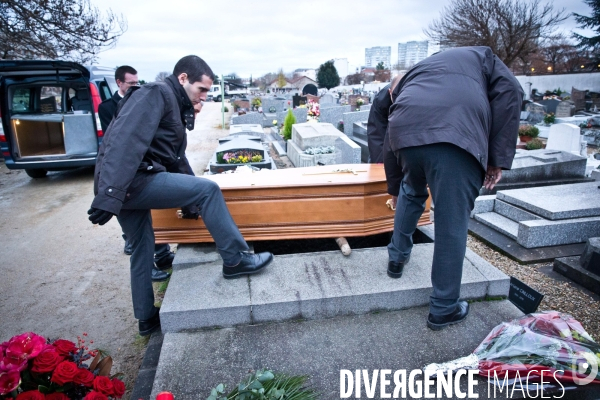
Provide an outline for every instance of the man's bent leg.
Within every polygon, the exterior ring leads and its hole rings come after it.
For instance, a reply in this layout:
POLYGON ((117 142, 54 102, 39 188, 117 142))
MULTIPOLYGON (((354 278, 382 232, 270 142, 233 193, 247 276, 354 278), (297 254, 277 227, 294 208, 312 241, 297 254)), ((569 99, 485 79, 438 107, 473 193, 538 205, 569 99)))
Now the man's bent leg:
POLYGON ((395 212, 393 236, 388 248, 388 253, 390 261, 397 262, 403 262, 408 258, 412 250, 413 243, 412 236, 417 227, 418 221, 424 211, 428 194, 426 186, 425 178, 418 163, 419 157, 415 155, 417 148, 400 149, 398 161, 402 168, 404 176, 401 185, 395 212))
POLYGON ((132 252, 130 260, 130 273, 132 297, 135 318, 141 320, 146 320, 153 317, 155 312, 154 305, 154 295, 151 278, 151 273, 154 263, 154 233, 152 227, 151 213, 149 209, 143 210, 127 210, 123 209, 117 217, 120 224, 128 239, 132 245, 132 252))
POLYGON ((464 150, 450 144, 439 144, 429 146, 428 152, 427 180, 429 184, 435 206, 435 231, 434 252, 431 277, 433 288, 433 292, 430 301, 430 313, 434 315, 448 315, 456 310, 460 294, 460 289, 467 238, 469 218, 483 181, 484 171, 475 158, 464 150))
POLYGON ((214 240, 218 250, 226 265, 237 265, 241 259, 240 253, 249 249, 227 208, 221 191, 217 184, 210 180, 189 175, 162 172, 156 174, 141 192, 123 206, 124 209, 157 209, 172 208, 190 205, 198 205, 203 221, 214 240))

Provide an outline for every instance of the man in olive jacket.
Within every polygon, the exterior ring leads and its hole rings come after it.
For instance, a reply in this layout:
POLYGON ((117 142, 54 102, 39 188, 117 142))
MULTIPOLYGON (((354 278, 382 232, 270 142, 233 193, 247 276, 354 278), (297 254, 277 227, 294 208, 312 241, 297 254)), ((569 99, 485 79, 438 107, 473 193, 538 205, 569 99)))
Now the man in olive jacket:
POLYGON ((148 335, 160 327, 159 311, 154 305, 154 297, 151 280, 155 241, 150 210, 181 207, 185 218, 201 218, 212 236, 223 261, 223 276, 227 279, 258 272, 273 260, 272 253, 252 254, 229 213, 222 194, 217 184, 209 180, 195 177, 185 155, 187 140, 186 128, 193 131, 195 118, 194 107, 199 107, 206 97, 214 79, 213 70, 198 56, 185 56, 175 65, 173 73, 165 82, 154 82, 129 91, 119 104, 116 115, 108 127, 98 153, 94 185, 95 197, 88 212, 90 221, 95 224, 104 225, 115 215, 133 247, 130 261, 132 296, 135 317, 139 320, 140 335, 148 335))
POLYGON ((429 187, 435 207, 435 239, 432 272, 433 293, 430 298, 430 311, 427 324, 433 330, 442 329, 449 325, 463 321, 468 313, 468 303, 459 300, 462 269, 466 248, 469 217, 482 184, 490 190, 501 178, 503 169, 510 169, 515 154, 523 92, 520 85, 511 72, 487 47, 466 47, 450 49, 433 55, 414 66, 404 77, 392 93, 394 101, 390 109, 388 137, 391 151, 395 154, 402 178, 388 181, 388 188, 398 197, 392 241, 388 246, 388 275, 393 278, 401 277, 404 265, 408 263, 412 248, 412 235, 425 206, 429 187))

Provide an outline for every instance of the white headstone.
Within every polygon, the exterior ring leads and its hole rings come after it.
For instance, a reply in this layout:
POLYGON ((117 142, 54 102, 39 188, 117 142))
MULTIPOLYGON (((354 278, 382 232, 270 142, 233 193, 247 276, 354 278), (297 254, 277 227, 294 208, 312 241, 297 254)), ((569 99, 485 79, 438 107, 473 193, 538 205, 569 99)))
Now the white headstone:
POLYGON ((580 155, 582 138, 579 127, 575 125, 566 123, 556 124, 551 126, 546 147, 545 149, 566 151, 575 154, 580 155))

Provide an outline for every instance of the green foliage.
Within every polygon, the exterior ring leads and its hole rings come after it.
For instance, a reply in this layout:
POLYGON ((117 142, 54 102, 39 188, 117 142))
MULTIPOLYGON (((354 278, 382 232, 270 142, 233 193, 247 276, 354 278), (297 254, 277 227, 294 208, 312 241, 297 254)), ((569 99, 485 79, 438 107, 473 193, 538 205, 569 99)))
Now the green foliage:
POLYGON ((385 68, 384 64, 381 60, 376 66, 376 70, 384 70, 385 68))
POLYGON ((287 82, 283 69, 280 69, 277 76, 277 86, 280 88, 282 88, 286 86, 287 82))
POLYGON ((598 35, 587 37, 573 32, 572 37, 578 41, 578 47, 586 49, 593 49, 597 50, 600 45, 600 0, 584 0, 582 1, 592 8, 591 16, 586 16, 575 13, 572 14, 579 25, 579 29, 591 29, 598 35))
POLYGON ((305 387, 307 376, 290 376, 279 373, 275 373, 265 369, 250 374, 233 390, 229 394, 225 395, 226 386, 222 384, 211 390, 211 394, 206 400, 249 400, 253 399, 268 400, 313 400, 317 399, 317 395, 313 389, 305 387))
POLYGON ((554 123, 555 121, 555 115, 554 113, 550 113, 545 115, 543 120, 546 125, 550 125, 554 123))
POLYGON ((261 100, 261 98, 257 97, 256 97, 252 99, 251 104, 256 107, 260 107, 262 103, 261 100))
POLYGON ((228 106, 227 108, 225 105, 224 110, 224 112, 229 112, 228 106))
POLYGON ((539 130, 540 129, 535 126, 531 125, 521 125, 519 128, 519 136, 529 136, 533 138, 536 138, 539 134, 539 130))
POLYGON ((292 136, 292 125, 296 123, 296 119, 291 109, 288 109, 288 112, 286 116, 284 121, 284 125, 282 134, 284 139, 286 140, 290 140, 292 136))
POLYGON ((538 138, 534 138, 526 144, 526 149, 529 150, 535 150, 543 148, 543 142, 538 138))
POLYGON ((225 160, 223 158, 223 152, 218 152, 216 155, 218 165, 219 164, 224 164, 225 162, 225 160))
POLYGON ((329 89, 338 86, 340 83, 340 78, 332 60, 330 60, 321 65, 320 66, 317 73, 317 81, 319 88, 325 88, 329 89))

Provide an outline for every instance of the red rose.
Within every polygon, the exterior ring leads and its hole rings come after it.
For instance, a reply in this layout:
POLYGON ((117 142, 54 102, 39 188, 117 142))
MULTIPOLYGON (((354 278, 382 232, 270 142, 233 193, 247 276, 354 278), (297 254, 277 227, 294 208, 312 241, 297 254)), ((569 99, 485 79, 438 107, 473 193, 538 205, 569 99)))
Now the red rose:
POLYGON ((70 353, 75 353, 77 350, 76 344, 72 342, 67 340, 61 339, 59 339, 54 342, 51 344, 55 347, 58 354, 65 357, 70 355, 70 353))
POLYGON ((10 393, 18 387, 20 383, 20 375, 19 371, 10 371, 8 372, 0 372, 0 395, 4 395, 10 393))
POLYGON ((42 350, 46 342, 46 339, 32 332, 28 332, 11 338, 5 351, 6 355, 11 358, 26 359, 30 359, 38 355, 42 350))
POLYGON ((63 393, 57 392, 53 392, 55 393, 48 394, 45 396, 45 400, 69 400, 69 397, 63 393))
POLYGON ((17 359, 6 357, 2 357, 4 358, 0 358, 0 372, 23 371, 27 366, 27 359, 17 359))
POLYGON ((126 390, 125 384, 120 380, 116 378, 112 379, 114 397, 119 398, 121 398, 124 394, 126 390))
POLYGON ((51 380, 59 385, 63 385, 67 383, 72 381, 78 371, 78 367, 74 362, 66 361, 61 361, 56 367, 52 375, 51 380))
POLYGON ((84 398, 84 400, 108 400, 107 396, 104 395, 104 394, 93 391, 90 391, 84 398))
POLYGON ((92 387, 94 381, 94 377, 93 373, 88 370, 83 368, 79 368, 73 380, 74 383, 88 387, 92 387))
POLYGON ((35 373, 45 373, 52 372, 63 359, 54 349, 50 346, 51 347, 41 352, 33 361, 33 365, 31 371, 35 373))
POLYGON ((32 391, 28 391, 20 393, 16 398, 16 400, 45 400, 45 395, 40 392, 37 390, 30 390, 32 391))
POLYGON ((96 376, 93 383, 93 388, 97 391, 107 396, 111 396, 113 393, 113 384, 109 378, 105 376, 96 376))

